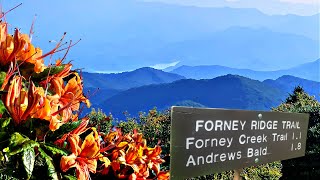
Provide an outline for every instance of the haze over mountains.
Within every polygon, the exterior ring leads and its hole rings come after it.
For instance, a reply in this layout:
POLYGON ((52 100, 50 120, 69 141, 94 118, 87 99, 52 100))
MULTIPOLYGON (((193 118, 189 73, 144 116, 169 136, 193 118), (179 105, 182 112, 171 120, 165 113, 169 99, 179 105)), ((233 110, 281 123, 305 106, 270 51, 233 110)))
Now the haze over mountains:
POLYGON ((91 73, 83 72, 82 74, 84 78, 84 86, 88 88, 99 88, 106 89, 104 88, 119 90, 124 90, 145 85, 164 83, 167 83, 186 78, 177 74, 167 72, 147 67, 143 67, 145 68, 140 68, 133 71, 120 73, 102 74, 104 73, 91 73))
POLYGON ((169 72, 178 74, 183 76, 187 78, 200 79, 209 79, 223 75, 230 74, 235 74, 239 75, 258 80, 276 79, 284 75, 290 75, 306 79, 320 82, 320 58, 318 60, 300 65, 292 68, 274 71, 257 71, 249 69, 243 69, 233 68, 222 66, 217 65, 199 66, 181 66, 169 71, 169 72))
POLYGON ((123 112, 127 111, 133 116, 138 116, 138 111, 146 112, 156 106, 159 110, 164 110, 170 108, 170 106, 174 105, 198 107, 206 107, 253 110, 269 110, 284 101, 288 94, 292 92, 293 88, 299 85, 301 85, 309 94, 316 95, 319 100, 320 90, 319 92, 320 83, 306 80, 290 76, 285 76, 275 80, 267 80, 263 82, 236 75, 226 75, 215 78, 199 80, 188 79, 184 79, 170 83, 144 86, 127 90, 119 93, 107 99, 98 105, 105 111, 112 113, 116 117, 124 119, 123 112))
POLYGON ((75 0, 65 1, 60 0, 52 2, 37 1, 37 7, 32 3, 25 3, 13 13, 6 15, 13 27, 22 25, 22 31, 29 32, 30 25, 34 14, 38 15, 35 27, 36 35, 32 40, 46 50, 53 48, 55 44, 48 44, 49 40, 58 40, 65 31, 69 33, 67 37, 75 41, 81 38, 81 42, 70 51, 69 60, 74 60, 77 69, 85 67, 87 71, 93 72, 98 71, 124 71, 166 63, 171 63, 175 61, 180 61, 182 65, 218 65, 236 68, 244 68, 249 67, 254 70, 274 70, 290 68, 319 58, 319 14, 311 16, 285 15, 267 15, 255 9, 235 8, 209 8, 127 0, 123 1, 113 0, 92 2, 88 1, 79 3, 75 0), (52 11, 52 7, 60 7, 55 9, 56 16, 47 13, 52 11), (76 3, 78 8, 72 8, 76 3))
MULTIPOLYGON (((320 81, 314 81, 301 78, 304 74, 296 73, 301 77, 296 77, 284 74, 290 72, 308 72, 310 74, 319 72, 318 64, 319 60, 310 63, 304 64, 291 69, 274 72, 260 72, 249 70, 240 70, 224 67, 217 67, 222 71, 218 71, 216 66, 200 67, 195 67, 198 71, 193 72, 189 69, 185 69, 189 73, 187 77, 193 79, 187 79, 184 77, 176 74, 150 68, 142 68, 129 72, 113 74, 83 73, 85 89, 93 92, 99 88, 96 94, 92 96, 91 100, 94 107, 100 107, 106 112, 111 112, 116 117, 124 119, 123 112, 127 111, 135 117, 139 111, 147 111, 155 107, 161 110, 166 109, 173 105, 200 107, 209 107, 260 110, 269 110, 271 107, 279 105, 292 90, 298 85, 303 87, 309 95, 313 95, 320 100, 320 81), (206 79, 196 80, 201 78, 193 78, 210 72, 219 77, 207 77, 206 79), (240 72, 242 76, 236 75, 226 75, 229 73, 236 74, 240 72), (254 79, 255 73, 257 78, 260 77, 260 81, 254 79), (251 78, 244 77, 245 72, 247 76, 251 74, 251 78), (272 79, 268 78, 272 75, 272 79)), ((313 76, 319 76, 319 73, 313 76)))
POLYGON ((309 61, 319 58, 319 46, 318 42, 302 36, 275 32, 268 29, 262 28, 255 29, 239 27, 233 27, 228 29, 200 39, 190 40, 169 44, 164 48, 160 49, 157 53, 158 55, 157 59, 180 59, 182 64, 192 66, 206 64, 204 65, 209 65, 215 62, 215 65, 221 65, 236 68, 249 68, 255 70, 275 70, 294 67, 296 65, 300 64, 304 61, 309 61))
POLYGON ((98 73, 91 73, 83 72, 82 74, 84 81, 84 85, 85 91, 89 92, 89 94, 92 94, 91 99, 94 105, 98 104, 105 100, 122 91, 128 90, 128 89, 152 84, 169 83, 181 79, 185 79, 185 77, 175 74, 161 71, 156 69, 146 67, 142 68, 129 72, 119 73, 106 74, 98 73))

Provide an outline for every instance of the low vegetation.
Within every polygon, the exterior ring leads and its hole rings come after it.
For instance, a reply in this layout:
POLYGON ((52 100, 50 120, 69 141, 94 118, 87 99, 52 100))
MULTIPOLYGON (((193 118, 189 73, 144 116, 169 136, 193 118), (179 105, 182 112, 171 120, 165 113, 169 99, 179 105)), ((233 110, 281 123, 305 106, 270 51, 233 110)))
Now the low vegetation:
POLYGON ((282 104, 275 108, 273 108, 273 111, 285 112, 306 113, 310 114, 309 122, 309 126, 307 134, 306 155, 303 157, 298 158, 284 161, 281 162, 283 166, 282 172, 283 174, 283 179, 316 179, 320 177, 320 115, 320 103, 314 97, 307 94, 303 89, 303 88, 298 86, 294 90, 286 99, 282 104))

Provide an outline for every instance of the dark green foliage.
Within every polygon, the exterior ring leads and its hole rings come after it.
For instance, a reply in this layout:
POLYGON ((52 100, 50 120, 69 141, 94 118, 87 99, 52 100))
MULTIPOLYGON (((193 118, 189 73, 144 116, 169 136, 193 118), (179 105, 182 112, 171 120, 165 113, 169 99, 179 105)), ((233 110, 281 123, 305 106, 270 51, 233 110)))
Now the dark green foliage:
POLYGON ((221 173, 217 173, 209 175, 202 176, 191 178, 186 179, 188 180, 211 180, 215 179, 224 180, 233 180, 233 171, 228 171, 221 173))
POLYGON ((96 127, 100 132, 107 133, 109 132, 112 126, 112 116, 108 116, 104 113, 103 113, 101 109, 97 109, 99 110, 97 112, 95 109, 91 109, 93 110, 86 116, 90 119, 89 124, 89 126, 94 127, 96 127))
POLYGON ((52 139, 63 136, 66 132, 69 132, 73 130, 79 126, 81 122, 82 121, 76 121, 74 122, 69 122, 64 124, 57 130, 53 132, 51 131, 49 131, 47 136, 49 137, 47 138, 54 138, 52 139))
MULTIPOLYGON (((244 167, 240 173, 241 177, 245 180, 277 180, 282 176, 281 171, 281 167, 282 167, 281 163, 279 161, 257 166, 254 166, 245 168, 244 167)), ((233 180, 234 173, 231 169, 231 171, 227 171, 225 172, 202 176, 192 178, 188 178, 188 180, 211 180, 215 179, 224 180, 233 180)))
POLYGON ((274 162, 262 165, 249 167, 248 168, 244 168, 243 173, 242 171, 241 175, 245 180, 259 179, 268 180, 278 180, 282 175, 281 170, 282 166, 280 161, 276 161, 278 162, 274 162))
POLYGON ((58 180, 58 174, 54 165, 53 159, 40 148, 38 148, 39 153, 42 158, 44 159, 47 166, 47 173, 50 178, 56 180, 58 180))
POLYGON ((273 111, 287 112, 306 113, 310 115, 309 123, 309 127, 307 137, 306 152, 306 156, 290 160, 282 161, 283 167, 283 179, 303 179, 301 178, 310 179, 318 179, 320 176, 320 114, 320 104, 314 97, 309 95, 304 92, 303 88, 298 86, 294 90, 292 94, 289 94, 289 97, 282 104, 275 108, 273 108, 273 111))
POLYGON ((132 133, 134 129, 135 130, 139 130, 140 132, 140 126, 136 119, 137 118, 127 118, 127 120, 126 121, 122 121, 118 122, 117 127, 118 129, 119 127, 124 134, 132 133))
MULTIPOLYGON (((53 164, 59 164, 61 156, 69 154, 69 153, 53 144, 42 142, 38 142, 36 141, 38 133, 35 132, 43 130, 38 128, 42 126, 41 123, 47 123, 44 121, 38 121, 38 119, 32 119, 19 128, 22 128, 22 132, 27 131, 33 132, 30 137, 25 136, 20 132, 15 132, 16 129, 10 128, 7 126, 11 123, 11 118, 0 118, 0 148, 3 150, 0 153, 0 179, 10 180, 13 179, 60 179, 60 172, 57 171, 60 169, 53 164), (36 172, 43 172, 41 173, 34 173, 36 172)), ((76 123, 67 123, 59 130, 64 132, 59 132, 51 134, 48 133, 47 140, 55 135, 57 136, 61 133, 72 130, 78 126, 80 121, 76 123)))
POLYGON ((147 113, 149 114, 141 113, 140 114, 140 124, 142 132, 147 141, 152 146, 159 144, 162 146, 162 150, 166 153, 169 154, 169 149, 170 149, 169 145, 170 139, 170 128, 171 122, 170 111, 159 112, 154 108, 147 113))
POLYGON ((2 71, 0 71, 0 87, 1 87, 6 76, 6 72, 2 71))

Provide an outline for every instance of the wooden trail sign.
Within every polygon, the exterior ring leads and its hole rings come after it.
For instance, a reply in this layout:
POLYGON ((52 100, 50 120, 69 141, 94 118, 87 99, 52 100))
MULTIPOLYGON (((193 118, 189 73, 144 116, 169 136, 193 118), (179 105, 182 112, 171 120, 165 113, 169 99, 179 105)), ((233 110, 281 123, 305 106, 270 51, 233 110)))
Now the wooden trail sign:
POLYGON ((199 176, 257 165, 271 162, 299 157, 305 155, 305 151, 309 114, 254 111, 249 111, 237 110, 188 108, 184 107, 172 107, 171 112, 171 127, 170 172, 172 180, 199 176))

